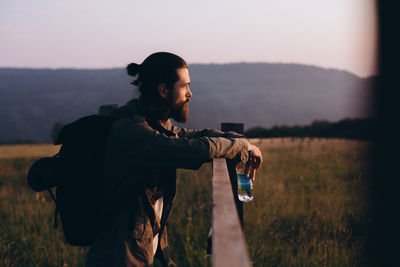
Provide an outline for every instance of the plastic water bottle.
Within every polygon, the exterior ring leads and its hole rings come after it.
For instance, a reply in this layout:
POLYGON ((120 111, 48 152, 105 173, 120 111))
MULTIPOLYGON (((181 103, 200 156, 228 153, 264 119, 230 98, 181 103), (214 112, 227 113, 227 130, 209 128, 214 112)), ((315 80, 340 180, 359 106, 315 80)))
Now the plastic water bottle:
POLYGON ((238 186, 238 199, 243 202, 248 202, 253 200, 254 196, 253 179, 246 177, 244 172, 245 170, 245 163, 241 162, 236 165, 237 182, 238 186))

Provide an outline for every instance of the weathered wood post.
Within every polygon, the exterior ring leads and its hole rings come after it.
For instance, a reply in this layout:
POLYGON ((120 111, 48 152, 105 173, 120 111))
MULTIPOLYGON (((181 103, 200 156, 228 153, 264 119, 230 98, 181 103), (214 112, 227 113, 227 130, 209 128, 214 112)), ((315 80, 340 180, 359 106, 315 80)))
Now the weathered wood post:
POLYGON ((239 217, 231 189, 231 182, 229 176, 227 165, 225 160, 221 158, 214 158, 213 163, 212 192, 213 198, 212 223, 212 267, 249 267, 252 265, 248 253, 242 226, 239 220, 239 217))
MULTIPOLYGON (((238 211, 239 217, 242 227, 243 229, 243 202, 241 202, 238 198, 237 190, 238 188, 236 174, 235 165, 233 161, 228 159, 226 161, 227 163, 229 175, 231 183, 232 190, 236 205, 238 211)), ((221 123, 221 130, 225 132, 229 131, 233 131, 238 133, 240 134, 244 134, 244 124, 242 123, 221 123)))
MULTIPOLYGON (((234 161, 221 158, 214 158, 213 163, 212 192, 213 203, 212 214, 212 227, 210 230, 207 249, 208 253, 212 252, 212 267, 248 267, 252 266, 249 256, 243 231, 243 203, 238 199, 237 188, 237 181, 234 161)), ((221 130, 226 131, 234 131, 243 134, 244 130, 244 125, 240 123, 221 123, 221 130)))
MULTIPOLYGON (((237 182, 235 166, 234 162, 231 160, 227 159, 226 162, 227 164, 232 191, 234 198, 239 217, 239 220, 242 228, 243 230, 243 202, 242 202, 238 199, 237 188, 237 182)), ((240 134, 244 134, 244 124, 242 123, 221 123, 221 130, 226 132, 227 131, 232 131, 236 132, 240 134)), ((211 254, 212 248, 212 227, 211 227, 208 235, 207 246, 207 254, 211 254)))

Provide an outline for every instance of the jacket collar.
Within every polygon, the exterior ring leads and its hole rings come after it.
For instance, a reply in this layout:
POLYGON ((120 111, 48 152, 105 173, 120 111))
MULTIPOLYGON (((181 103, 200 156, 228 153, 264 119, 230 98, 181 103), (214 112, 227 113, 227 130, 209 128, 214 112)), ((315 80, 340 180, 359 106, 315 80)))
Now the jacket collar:
POLYGON ((167 121, 155 120, 147 111, 147 106, 145 102, 145 100, 142 96, 138 98, 130 100, 126 105, 126 111, 130 114, 134 114, 143 116, 148 124, 154 129, 155 129, 167 135, 168 136, 175 136, 175 133, 173 131, 173 125, 169 118, 167 121))

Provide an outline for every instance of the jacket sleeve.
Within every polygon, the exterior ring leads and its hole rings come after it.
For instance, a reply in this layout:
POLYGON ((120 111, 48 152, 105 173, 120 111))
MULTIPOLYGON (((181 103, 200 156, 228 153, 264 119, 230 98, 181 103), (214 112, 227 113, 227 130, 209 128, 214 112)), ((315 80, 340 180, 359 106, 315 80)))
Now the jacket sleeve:
POLYGON ((177 133, 179 137, 193 138, 204 137, 215 137, 236 138, 245 138, 245 136, 241 134, 232 131, 224 132, 219 130, 206 128, 201 130, 195 129, 190 129, 182 128, 174 126, 174 127, 173 131, 177 133))
POLYGON ((191 136, 193 138, 183 137, 165 136, 144 123, 130 123, 124 123, 114 137, 113 143, 118 145, 121 152, 127 160, 127 164, 153 166, 160 166, 191 169, 198 169, 203 163, 208 161, 213 158, 225 157, 231 159, 239 155, 242 161, 246 161, 248 157, 248 141, 243 138, 210 137, 202 136, 197 137, 191 136))

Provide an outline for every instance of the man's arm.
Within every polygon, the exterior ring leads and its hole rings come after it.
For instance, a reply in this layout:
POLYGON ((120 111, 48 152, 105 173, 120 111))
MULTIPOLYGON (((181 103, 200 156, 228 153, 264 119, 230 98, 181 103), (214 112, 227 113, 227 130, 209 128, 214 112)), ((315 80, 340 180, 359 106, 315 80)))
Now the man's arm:
POLYGON ((224 132, 219 130, 206 128, 201 130, 195 129, 189 129, 173 126, 173 131, 178 134, 179 137, 193 138, 204 137, 214 137, 235 138, 245 138, 245 136, 241 134, 232 131, 224 132))
POLYGON ((192 135, 191 138, 185 137, 169 137, 159 133, 144 123, 139 123, 125 122, 115 134, 109 137, 113 145, 117 145, 122 153, 127 157, 127 164, 153 166, 163 166, 179 168, 196 169, 200 167, 202 163, 206 162, 213 158, 224 157, 232 159, 239 155, 241 160, 246 162, 249 156, 248 149, 249 144, 247 140, 243 138, 212 137, 192 135))

